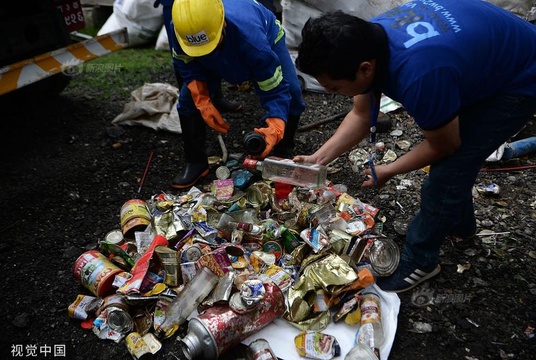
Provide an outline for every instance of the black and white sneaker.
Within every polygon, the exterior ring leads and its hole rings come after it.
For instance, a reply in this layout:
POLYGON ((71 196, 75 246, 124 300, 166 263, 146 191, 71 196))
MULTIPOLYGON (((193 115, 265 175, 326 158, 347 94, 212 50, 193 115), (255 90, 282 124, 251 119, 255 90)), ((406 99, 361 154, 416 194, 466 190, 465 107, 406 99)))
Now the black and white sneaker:
POLYGON ((440 264, 429 267, 418 267, 410 261, 401 259, 396 271, 391 275, 387 277, 379 277, 376 281, 377 285, 383 290, 387 292, 391 292, 400 293, 411 289, 438 274, 441 270, 440 264))

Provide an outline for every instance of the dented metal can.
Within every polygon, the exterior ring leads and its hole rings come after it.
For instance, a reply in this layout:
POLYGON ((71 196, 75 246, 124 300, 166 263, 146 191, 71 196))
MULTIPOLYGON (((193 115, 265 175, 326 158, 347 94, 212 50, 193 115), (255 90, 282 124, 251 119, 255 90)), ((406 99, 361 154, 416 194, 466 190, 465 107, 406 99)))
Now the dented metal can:
POLYGON ((266 339, 260 338, 250 343, 246 351, 248 360, 276 360, 278 359, 271 348, 269 343, 266 339))

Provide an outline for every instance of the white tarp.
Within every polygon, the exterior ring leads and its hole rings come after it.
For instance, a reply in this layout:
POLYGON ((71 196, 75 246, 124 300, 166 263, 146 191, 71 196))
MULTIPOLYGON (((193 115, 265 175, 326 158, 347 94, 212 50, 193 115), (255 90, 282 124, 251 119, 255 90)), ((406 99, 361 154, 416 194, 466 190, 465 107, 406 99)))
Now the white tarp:
MULTIPOLYGON (((298 354, 293 339, 301 331, 283 319, 276 319, 273 323, 254 334, 243 341, 244 344, 248 345, 255 340, 263 338, 267 340, 275 354, 278 358, 286 360, 302 360, 303 358, 298 354)), ((384 341, 380 348, 380 353, 381 359, 388 359, 394 341, 397 328, 397 320, 400 307, 400 300, 397 294, 385 292, 375 285, 373 285, 380 296, 381 304, 381 314, 382 326, 384 333, 384 341)), ((349 352, 354 345, 355 337, 359 327, 357 326, 351 326, 341 321, 337 323, 330 323, 322 332, 334 336, 341 347, 341 356, 337 359, 343 359, 345 355, 349 352)))

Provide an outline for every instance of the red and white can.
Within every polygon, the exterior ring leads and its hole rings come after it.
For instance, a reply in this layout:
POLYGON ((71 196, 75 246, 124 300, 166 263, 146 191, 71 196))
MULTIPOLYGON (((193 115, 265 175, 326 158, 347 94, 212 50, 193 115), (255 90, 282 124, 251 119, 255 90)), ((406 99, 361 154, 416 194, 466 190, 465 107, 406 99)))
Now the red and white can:
POLYGON ((96 250, 90 250, 79 256, 73 267, 73 275, 80 283, 98 297, 104 297, 115 292, 112 286, 115 276, 119 273, 123 271, 106 258, 103 254, 96 250))

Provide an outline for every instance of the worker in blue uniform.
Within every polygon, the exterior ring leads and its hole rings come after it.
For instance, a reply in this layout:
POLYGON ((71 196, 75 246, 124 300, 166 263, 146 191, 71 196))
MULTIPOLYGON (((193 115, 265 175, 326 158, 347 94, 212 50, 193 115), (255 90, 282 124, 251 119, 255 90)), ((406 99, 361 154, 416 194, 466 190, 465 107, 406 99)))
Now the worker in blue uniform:
MULTIPOLYGON (((211 98, 217 109, 222 113, 228 113, 237 112, 241 110, 243 106, 239 102, 231 101, 223 96, 221 79, 219 79, 209 84, 211 98)), ((153 3, 155 8, 162 5, 163 11, 164 27, 165 27, 168 40, 173 36, 173 30, 171 26, 171 11, 174 0, 157 0, 153 3)), ((183 81, 178 68, 174 65, 175 74, 179 88, 181 87, 183 81)))
POLYGON ((191 186, 208 173, 209 169, 205 149, 206 125, 223 134, 227 133, 229 126, 208 96, 207 84, 216 79, 222 79, 232 84, 240 84, 249 81, 254 87, 265 113, 257 126, 253 130, 262 136, 266 144, 264 151, 258 157, 263 158, 270 154, 289 157, 294 145, 294 138, 299 119, 305 108, 295 68, 285 43, 285 34, 281 24, 274 14, 255 0, 175 0, 172 10, 172 19, 174 34, 170 41, 175 65, 179 68, 183 83, 179 97, 178 109, 183 135, 185 159, 182 169, 173 180, 172 187, 180 189, 191 186))
POLYGON ((482 164, 493 151, 523 128, 536 111, 536 26, 489 2, 478 0, 414 0, 392 9, 368 21, 339 11, 324 14, 305 23, 296 63, 298 69, 315 77, 326 90, 354 97, 354 105, 333 136, 311 155, 296 156, 295 160, 326 164, 355 146, 370 134, 372 142, 382 93, 401 103, 423 132, 423 140, 408 152, 391 163, 373 166, 365 170, 367 177, 362 186, 382 186, 392 177, 430 166, 429 174, 421 189, 420 210, 409 225, 399 265, 392 275, 378 278, 377 283, 383 290, 397 292, 406 291, 438 274, 440 248, 445 238, 450 236, 474 241, 477 228, 472 197, 472 189, 482 164))

